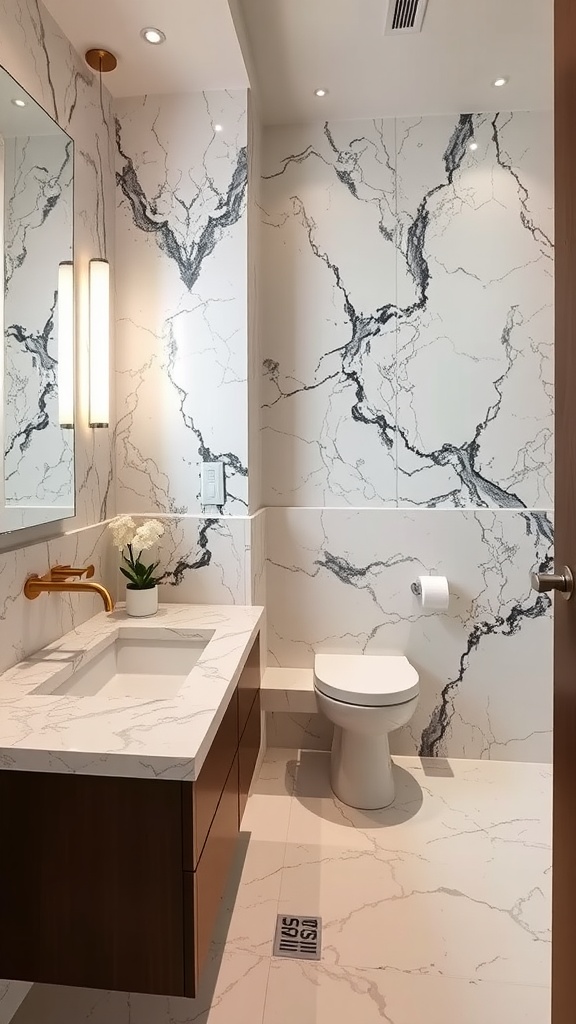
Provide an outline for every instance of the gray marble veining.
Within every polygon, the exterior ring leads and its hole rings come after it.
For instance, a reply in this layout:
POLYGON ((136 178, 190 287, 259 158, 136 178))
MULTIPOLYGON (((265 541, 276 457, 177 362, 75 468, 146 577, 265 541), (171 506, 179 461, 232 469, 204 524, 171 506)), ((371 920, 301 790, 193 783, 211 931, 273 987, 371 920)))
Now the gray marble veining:
POLYGON ((493 113, 267 129, 263 191, 265 353, 264 442, 268 505, 306 505, 549 508, 551 503, 552 421, 552 171, 551 115, 545 113, 493 113))

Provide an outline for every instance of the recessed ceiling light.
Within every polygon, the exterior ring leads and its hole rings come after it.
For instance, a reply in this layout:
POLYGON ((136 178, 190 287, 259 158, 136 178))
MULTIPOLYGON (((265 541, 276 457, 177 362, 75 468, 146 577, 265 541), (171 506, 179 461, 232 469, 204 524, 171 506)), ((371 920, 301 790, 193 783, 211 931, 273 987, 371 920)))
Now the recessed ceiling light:
POLYGON ((509 81, 508 77, 500 77, 493 81, 493 86, 497 87, 501 87, 506 85, 509 81))
POLYGON ((220 124, 214 124, 214 131, 216 132, 220 132, 223 130, 223 126, 220 124))
POLYGON ((21 99, 17 98, 12 100, 13 105, 17 107, 24 107, 26 106, 26 102, 21 99))
POLYGON ((142 30, 141 35, 144 39, 144 40, 153 45, 157 45, 163 43, 166 39, 165 34, 159 29, 152 27, 147 27, 142 30))
POLYGON ((326 96, 328 92, 328 90, 323 88, 319 88, 314 91, 314 95, 317 97, 321 98, 326 96))
POLYGON ((469 146, 469 149, 472 151, 476 151, 478 148, 478 143, 474 141, 472 141, 469 146))

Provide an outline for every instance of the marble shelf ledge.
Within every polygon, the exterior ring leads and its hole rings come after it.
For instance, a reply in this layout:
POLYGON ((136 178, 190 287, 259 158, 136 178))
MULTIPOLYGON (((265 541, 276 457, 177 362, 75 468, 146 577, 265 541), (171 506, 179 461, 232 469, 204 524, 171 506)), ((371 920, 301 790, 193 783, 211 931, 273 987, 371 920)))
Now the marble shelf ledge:
POLYGON ((0 769, 193 781, 199 774, 261 624, 264 609, 257 607, 171 604, 161 606, 157 615, 148 619, 131 619, 121 607, 111 614, 101 613, 0 675, 0 769), (99 695, 83 696, 38 692, 40 686, 53 681, 59 685, 120 637, 156 639, 210 639, 190 674, 176 695, 161 699, 139 698, 99 695))
POLYGON ((262 684, 261 702, 263 711, 313 714, 317 712, 316 696, 314 690, 314 674, 312 668, 289 668, 269 667, 264 673, 262 684))

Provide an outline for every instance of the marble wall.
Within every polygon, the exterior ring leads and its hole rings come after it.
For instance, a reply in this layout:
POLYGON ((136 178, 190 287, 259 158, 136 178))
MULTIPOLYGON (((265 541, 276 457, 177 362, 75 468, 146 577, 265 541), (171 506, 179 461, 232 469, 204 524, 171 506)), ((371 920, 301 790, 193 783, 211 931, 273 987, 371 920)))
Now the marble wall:
POLYGON ((241 516, 248 508, 247 317, 247 96, 245 91, 139 98, 116 102, 117 257, 123 269, 117 293, 118 508, 131 513, 159 512, 190 516, 200 512, 200 466, 203 461, 223 460, 226 474, 226 500, 218 511, 241 516))
POLYGON ((6 668, 100 610, 94 598, 50 595, 32 603, 23 598, 22 588, 27 574, 45 572, 51 562, 94 561, 98 577, 115 582, 115 573, 110 571, 109 546, 101 524, 114 512, 114 485, 112 451, 112 430, 91 430, 88 426, 88 265, 90 258, 107 255, 114 267, 114 157, 111 100, 105 88, 100 98, 99 82, 74 50, 41 3, 36 0, 5 0, 0 7, 0 63, 44 108, 75 141, 74 224, 77 279, 77 371, 78 383, 75 449, 76 463, 76 516, 64 524, 0 537, 0 669, 6 668))
POLYGON ((117 456, 119 512, 162 517, 168 529, 158 551, 163 575, 161 599, 244 604, 249 593, 248 448, 248 203, 248 125, 247 92, 220 92, 138 98, 116 101, 117 256, 123 270, 117 286, 117 456), (221 460, 225 465, 226 491, 224 505, 203 509, 200 498, 201 462, 221 460))
POLYGON ((545 113, 500 113, 272 128, 265 131, 263 155, 264 479, 268 510, 267 581, 270 662, 286 666, 312 665, 314 650, 406 651, 422 674, 422 698, 412 726, 395 738, 398 752, 534 760, 550 759, 552 622, 549 600, 529 592, 529 569, 551 567, 553 419, 552 392, 552 116, 545 113), (446 615, 423 614, 409 588, 413 578, 428 571, 447 574, 453 595, 446 615))
POLYGON ((410 725, 394 735, 393 751, 423 755, 546 761, 551 757, 551 598, 530 591, 529 570, 551 571, 552 525, 548 513, 486 510, 435 510, 268 509, 267 546, 267 584, 270 663, 294 667, 311 667, 317 649, 338 653, 406 653, 421 675, 420 703, 410 725), (451 592, 449 610, 442 614, 425 612, 409 587, 416 576, 432 572, 448 576, 451 592))
POLYGON ((549 508, 552 500, 552 118, 546 112, 438 117, 267 129, 264 150, 264 279, 265 365, 264 432, 267 505, 294 505, 549 508))

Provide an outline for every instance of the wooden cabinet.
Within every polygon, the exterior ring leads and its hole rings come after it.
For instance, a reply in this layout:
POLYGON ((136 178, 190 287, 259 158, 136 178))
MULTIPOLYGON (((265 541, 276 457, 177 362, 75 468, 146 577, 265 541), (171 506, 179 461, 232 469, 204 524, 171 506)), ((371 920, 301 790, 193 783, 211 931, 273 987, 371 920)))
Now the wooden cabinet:
POLYGON ((235 692, 196 782, 183 784, 184 846, 184 870, 195 870, 209 833, 224 786, 227 780, 237 751, 239 738, 238 721, 238 700, 235 692))
POLYGON ((7 771, 0 771, 0 877, 3 886, 0 907, 0 978, 160 994, 194 996, 235 850, 241 819, 260 744, 259 657, 258 637, 196 783, 172 781, 7 771))
POLYGON ((196 870, 187 881, 188 893, 192 888, 192 904, 187 904, 185 913, 192 916, 194 927, 194 959, 188 957, 186 985, 188 991, 194 990, 196 980, 199 976, 208 952, 221 899, 234 855, 239 828, 238 821, 238 755, 236 755, 221 796, 211 828, 196 870))
POLYGON ((261 741, 261 718, 260 695, 257 692, 240 741, 238 756, 239 762, 239 817, 241 823, 256 765, 261 741))

